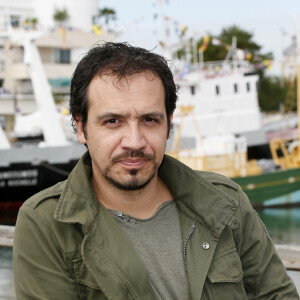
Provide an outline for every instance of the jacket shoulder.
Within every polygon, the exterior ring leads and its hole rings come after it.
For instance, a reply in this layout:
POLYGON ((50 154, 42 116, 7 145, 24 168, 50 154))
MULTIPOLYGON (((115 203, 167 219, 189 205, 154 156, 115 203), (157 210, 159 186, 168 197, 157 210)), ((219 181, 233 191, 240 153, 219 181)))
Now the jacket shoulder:
POLYGON ((238 191, 239 186, 238 185, 238 184, 233 181, 229 178, 223 175, 211 172, 203 171, 196 171, 197 175, 208 181, 212 184, 216 186, 222 186, 238 191))
POLYGON ((60 182, 48 188, 43 190, 32 196, 27 200, 26 200, 22 206, 29 206, 33 209, 35 209, 43 202, 48 199, 54 198, 58 200, 64 188, 66 180, 62 182, 60 182))

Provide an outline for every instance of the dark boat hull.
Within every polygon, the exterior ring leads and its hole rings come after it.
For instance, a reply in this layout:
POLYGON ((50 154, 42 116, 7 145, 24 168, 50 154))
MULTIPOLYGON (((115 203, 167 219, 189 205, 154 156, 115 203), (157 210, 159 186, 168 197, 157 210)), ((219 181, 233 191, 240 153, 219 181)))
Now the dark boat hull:
POLYGON ((0 224, 10 225, 14 225, 18 211, 23 202, 40 191, 66 179, 78 161, 80 157, 84 152, 85 148, 78 144, 63 147, 19 149, 1 150, 0 155, 0 224))
POLYGON ((49 164, 44 162, 39 165, 23 164, 14 165, 6 168, 0 168, 0 191, 1 195, 0 208, 0 224, 13 225, 16 220, 16 216, 19 209, 23 202, 40 191, 66 179, 69 173, 74 167, 77 161, 72 161, 62 164, 49 164))

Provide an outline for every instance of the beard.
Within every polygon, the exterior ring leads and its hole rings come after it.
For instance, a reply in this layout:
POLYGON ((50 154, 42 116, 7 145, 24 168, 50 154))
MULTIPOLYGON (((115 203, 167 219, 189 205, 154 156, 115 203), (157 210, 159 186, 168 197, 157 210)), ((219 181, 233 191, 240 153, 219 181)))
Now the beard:
POLYGON ((158 170, 159 166, 155 159, 155 155, 146 154, 142 151, 127 150, 121 154, 116 156, 112 158, 111 164, 106 168, 103 174, 104 178, 110 183, 117 188, 122 190, 131 191, 143 189, 154 177, 158 170), (151 170, 150 175, 145 178, 141 178, 140 171, 141 170, 135 169, 128 170, 130 178, 123 182, 117 178, 114 178, 111 174, 111 169, 119 160, 127 158, 140 158, 146 160, 151 161, 153 165, 151 170))

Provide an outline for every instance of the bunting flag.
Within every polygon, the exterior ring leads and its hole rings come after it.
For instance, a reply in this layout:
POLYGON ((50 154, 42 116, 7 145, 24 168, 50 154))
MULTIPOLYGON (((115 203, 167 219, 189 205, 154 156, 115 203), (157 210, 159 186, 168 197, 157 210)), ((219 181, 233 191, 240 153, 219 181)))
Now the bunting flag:
POLYGON ((163 41, 159 41, 159 45, 163 48, 165 48, 166 45, 165 44, 163 41))
POLYGON ((216 38, 212 38, 211 43, 213 44, 211 45, 217 46, 221 46, 228 50, 230 49, 231 45, 229 45, 224 43, 220 40, 216 38))
MULTIPOLYGON (((253 58, 253 56, 251 52, 241 49, 237 48, 236 51, 237 59, 239 60, 243 60, 245 59, 249 61, 253 58)), ((215 46, 220 46, 224 47, 227 51, 229 51, 231 47, 231 45, 224 43, 220 40, 218 38, 212 37, 211 40, 211 44, 215 46)), ((199 47, 199 52, 202 51, 203 53, 206 49, 209 42, 210 38, 209 36, 205 36, 204 38, 203 36, 203 42, 200 48, 199 47)), ((266 67, 268 70, 272 68, 271 67, 273 62, 272 60, 267 60, 267 59, 260 63, 259 67, 266 67)), ((261 62, 263 58, 259 57, 254 57, 254 60, 261 62)), ((254 66, 258 67, 258 63, 254 66)))
POLYGON ((181 37, 185 35, 186 35, 187 31, 187 27, 184 25, 182 25, 180 26, 181 30, 181 37))
POLYGON ((263 61, 264 66, 269 70, 271 70, 273 62, 272 60, 266 59, 263 61))
POLYGON ((206 36, 204 37, 203 38, 203 42, 200 48, 199 47, 199 51, 204 52, 206 49, 208 45, 210 40, 210 36, 206 36))
POLYGON ((69 113, 67 108, 62 108, 61 110, 61 114, 66 116, 66 115, 70 114, 69 113))
POLYGON ((101 35, 103 32, 100 26, 95 24, 93 25, 92 26, 92 31, 97 35, 101 35))
POLYGON ((180 71, 179 76, 180 80, 181 78, 182 80, 185 75, 190 73, 191 67, 190 63, 189 62, 184 65, 182 70, 180 71))
POLYGON ((60 26, 59 29, 62 39, 62 49, 65 50, 66 50, 67 46, 66 48, 66 29, 62 26, 60 26))
POLYGON ((252 53, 250 52, 248 52, 245 57, 246 60, 251 60, 252 56, 252 53))
POLYGON ((245 58, 245 51, 241 49, 237 49, 236 51, 237 59, 240 60, 244 60, 245 58))
POLYGON ((212 38, 212 42, 211 40, 212 44, 212 45, 216 46, 220 46, 222 43, 219 39, 215 38, 212 38))

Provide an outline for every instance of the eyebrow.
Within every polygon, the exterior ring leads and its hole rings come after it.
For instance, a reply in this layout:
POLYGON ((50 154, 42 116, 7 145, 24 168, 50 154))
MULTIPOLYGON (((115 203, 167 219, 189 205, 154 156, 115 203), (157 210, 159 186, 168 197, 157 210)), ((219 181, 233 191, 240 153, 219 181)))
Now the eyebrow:
POLYGON ((96 123, 101 123, 103 120, 112 119, 126 118, 129 117, 129 114, 124 114, 110 113, 107 113, 99 115, 96 117, 96 123))
POLYGON ((142 115, 141 117, 148 118, 157 118, 161 121, 163 121, 165 119, 165 115, 163 113, 159 112, 150 112, 152 113, 147 113, 142 115))
MULTIPOLYGON (((96 123, 100 123, 105 120, 110 119, 125 119, 130 117, 130 114, 124 114, 112 113, 108 112, 108 113, 101 114, 96 117, 96 123)), ((164 114, 160 112, 152 112, 144 114, 138 116, 138 118, 157 118, 161 121, 163 121, 165 118, 164 114)))

